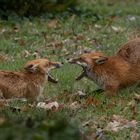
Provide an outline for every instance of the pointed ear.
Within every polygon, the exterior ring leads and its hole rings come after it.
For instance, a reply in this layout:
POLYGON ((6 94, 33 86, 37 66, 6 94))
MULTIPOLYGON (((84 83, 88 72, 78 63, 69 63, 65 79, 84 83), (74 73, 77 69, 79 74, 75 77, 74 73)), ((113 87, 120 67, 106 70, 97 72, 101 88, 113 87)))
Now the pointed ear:
POLYGON ((108 57, 101 56, 95 60, 95 63, 98 65, 104 64, 108 59, 108 57))
POLYGON ((31 64, 27 64, 24 68, 27 72, 32 73, 33 73, 37 72, 38 68, 38 67, 37 63, 36 65, 31 64))

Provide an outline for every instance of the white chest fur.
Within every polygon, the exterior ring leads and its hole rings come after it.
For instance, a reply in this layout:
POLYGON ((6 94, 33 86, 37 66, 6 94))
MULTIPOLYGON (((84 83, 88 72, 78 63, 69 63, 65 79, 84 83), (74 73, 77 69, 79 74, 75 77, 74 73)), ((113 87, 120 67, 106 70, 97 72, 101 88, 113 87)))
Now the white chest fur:
POLYGON ((44 98, 43 94, 44 88, 44 86, 40 85, 38 85, 38 92, 37 101, 39 101, 43 99, 44 98))

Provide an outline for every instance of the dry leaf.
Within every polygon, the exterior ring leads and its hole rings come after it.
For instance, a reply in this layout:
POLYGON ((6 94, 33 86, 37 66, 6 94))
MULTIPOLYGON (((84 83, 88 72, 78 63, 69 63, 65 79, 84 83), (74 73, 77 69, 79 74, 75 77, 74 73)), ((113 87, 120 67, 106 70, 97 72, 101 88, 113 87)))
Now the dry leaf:
POLYGON ((133 117, 136 115, 136 104, 135 100, 131 100, 133 101, 129 102, 129 104, 128 104, 133 117))
POLYGON ((57 26, 58 21, 56 20, 50 20, 49 22, 48 20, 47 26, 50 28, 56 28, 57 26))
POLYGON ((76 101, 69 105, 70 108, 76 110, 74 109, 79 109, 80 107, 80 105, 78 101, 76 101))
POLYGON ((100 101, 96 99, 94 99, 94 98, 90 96, 90 97, 87 98, 86 103, 87 106, 92 105, 99 105, 100 103, 100 101))
POLYGON ((4 123, 6 120, 4 117, 0 117, 0 125, 4 123))
POLYGON ((13 58, 12 57, 7 55, 8 54, 0 53, 0 62, 11 61, 13 61, 13 58))
POLYGON ((25 50, 21 53, 21 56, 26 58, 30 56, 31 54, 29 51, 25 50))
POLYGON ((37 59, 41 58, 41 57, 38 51, 35 51, 32 55, 33 57, 37 59))
POLYGON ((54 101, 54 102, 47 103, 47 104, 44 102, 39 102, 37 105, 38 108, 41 108, 47 110, 58 110, 59 106, 58 102, 54 101))
POLYGON ((119 33, 123 31, 123 29, 121 27, 111 26, 111 28, 114 32, 119 33))
POLYGON ((130 139, 133 140, 139 140, 140 138, 140 134, 135 130, 137 129, 135 129, 131 131, 130 134, 130 139))
POLYGON ((136 17, 131 15, 128 15, 127 18, 129 21, 135 21, 136 19, 136 17))
POLYGON ((18 33, 16 32, 20 32, 19 31, 18 27, 14 26, 16 27, 13 27, 13 32, 18 33))
POLYGON ((78 93, 74 94, 82 98, 87 96, 87 94, 79 90, 79 91, 76 92, 78 93))
POLYGON ((103 27, 101 25, 95 24, 94 27, 98 29, 101 29, 103 27))
POLYGON ((84 127, 89 126, 91 124, 91 120, 89 120, 85 122, 81 125, 84 127))
POLYGON ((140 95, 135 93, 134 94, 134 98, 136 101, 140 101, 140 95))
POLYGON ((134 120, 130 121, 122 118, 121 116, 117 115, 113 115, 112 120, 112 122, 109 122, 105 128, 104 130, 107 131, 111 131, 118 132, 116 131, 121 130, 125 128, 136 128, 137 122, 138 121, 134 120))

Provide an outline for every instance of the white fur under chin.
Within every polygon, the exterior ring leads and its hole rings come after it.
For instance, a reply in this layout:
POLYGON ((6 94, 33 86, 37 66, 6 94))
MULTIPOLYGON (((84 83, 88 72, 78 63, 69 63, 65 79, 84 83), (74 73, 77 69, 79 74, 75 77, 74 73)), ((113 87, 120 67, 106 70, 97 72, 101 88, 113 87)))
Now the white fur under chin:
POLYGON ((107 80, 101 76, 99 76, 95 73, 94 73, 87 69, 86 71, 87 73, 88 78, 94 81, 100 88, 104 89, 105 88, 105 84, 103 83, 107 80))

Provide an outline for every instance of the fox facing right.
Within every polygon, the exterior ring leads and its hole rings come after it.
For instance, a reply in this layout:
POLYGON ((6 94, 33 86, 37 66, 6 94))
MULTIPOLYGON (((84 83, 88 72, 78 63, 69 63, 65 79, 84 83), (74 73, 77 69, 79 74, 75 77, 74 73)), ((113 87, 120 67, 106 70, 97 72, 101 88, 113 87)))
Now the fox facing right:
POLYGON ((82 55, 77 58, 73 58, 68 61, 71 63, 80 65, 83 69, 82 73, 76 78, 76 80, 80 80, 84 77, 86 77, 94 81, 100 88, 104 90, 107 96, 111 96, 116 95, 116 94, 120 89, 136 84, 140 84, 140 38, 136 38, 136 39, 131 40, 123 45, 121 47, 118 52, 113 55, 109 57, 104 54, 101 52, 94 52, 94 51, 87 53, 82 54, 82 55))

